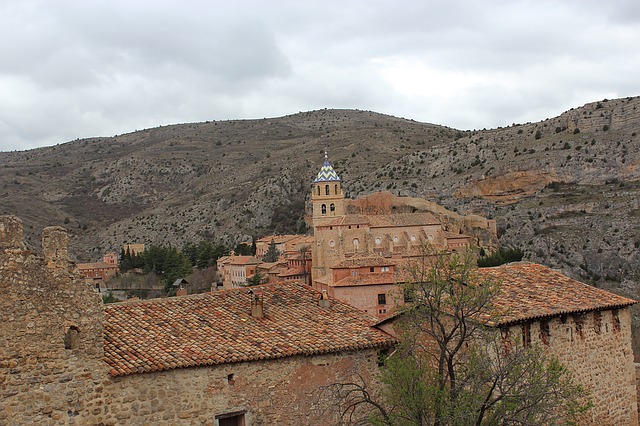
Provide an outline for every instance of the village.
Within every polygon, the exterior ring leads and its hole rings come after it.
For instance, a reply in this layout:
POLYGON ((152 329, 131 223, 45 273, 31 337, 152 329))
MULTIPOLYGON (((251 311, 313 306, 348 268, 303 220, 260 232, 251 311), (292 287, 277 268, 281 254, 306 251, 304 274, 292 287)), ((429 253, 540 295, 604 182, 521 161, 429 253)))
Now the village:
MULTIPOLYGON (((396 197, 388 193, 376 193, 353 200, 344 198, 341 180, 325 153, 325 160, 310 187, 308 220, 310 235, 271 235, 255 240, 255 255, 223 255, 216 260, 217 275, 206 291, 191 295, 188 281, 181 277, 174 282, 176 296, 144 300, 133 298, 119 303, 103 304, 102 295, 118 272, 118 254, 108 252, 100 262, 76 265, 68 260, 67 230, 57 226, 43 230, 42 258, 24 246, 21 220, 14 216, 0 216, 0 285, 3 320, 0 326, 0 424, 203 424, 214 425, 303 424, 339 424, 345 419, 331 410, 340 404, 319 392, 333 384, 359 379, 376 387, 382 355, 392 353, 401 336, 395 323, 404 307, 414 303, 414 294, 405 292, 411 266, 425 258, 425 248, 452 255, 474 248, 489 252, 498 250, 496 221, 476 216, 462 216, 424 200, 396 197)), ((606 425, 638 425, 636 372, 631 344, 631 317, 629 309, 636 301, 587 285, 542 265, 518 262, 479 270, 478 276, 501 282, 500 292, 492 303, 502 309, 502 317, 486 324, 526 346, 537 345, 563 363, 572 373, 575 381, 589 391, 592 403, 579 424, 606 425)), ((144 243, 122 247, 122 252, 144 253, 144 243)))

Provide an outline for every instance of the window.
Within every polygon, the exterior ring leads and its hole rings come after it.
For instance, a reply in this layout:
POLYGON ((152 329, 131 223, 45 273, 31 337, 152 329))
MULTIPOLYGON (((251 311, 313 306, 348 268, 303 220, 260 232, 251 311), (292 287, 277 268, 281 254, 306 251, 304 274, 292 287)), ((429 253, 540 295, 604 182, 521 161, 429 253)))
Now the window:
POLYGON ((378 294, 378 305, 385 305, 386 303, 386 294, 384 293, 380 294, 378 294))
POLYGON ((381 239, 380 237, 376 237, 375 239, 375 243, 376 245, 380 245, 381 243, 381 239))
POLYGON ((359 275, 359 271, 357 270, 351 270, 351 276, 356 277, 359 275))
POLYGON ((621 327, 620 319, 619 317, 619 313, 618 309, 614 309, 613 311, 612 309, 612 318, 613 330, 617 332, 620 331, 621 327))
POLYGON ((335 207, 334 203, 331 203, 330 206, 330 210, 331 212, 335 212, 335 207))
POLYGON ((246 426, 245 419, 245 415, 246 411, 239 411, 241 412, 236 412, 223 414, 215 416, 217 422, 216 424, 220 426, 246 426))
POLYGON ((389 270, 389 266, 383 266, 382 268, 381 266, 381 271, 384 272, 388 272, 389 270))
POLYGON ((358 247, 359 243, 359 241, 356 237, 353 241, 353 243, 354 247, 358 247))
POLYGON ((321 192, 319 184, 317 187, 317 195, 321 195, 321 192))
POLYGON ((324 214, 322 215, 326 214, 327 210, 326 206, 327 205, 323 204, 321 206, 321 214, 324 214))
POLYGON ((334 194, 337 195, 338 193, 338 186, 336 183, 334 186, 334 194))
POLYGON ((328 244, 329 244, 330 247, 335 247, 335 242, 334 240, 330 240, 328 244))
POLYGON ((330 192, 329 185, 325 185, 325 191, 326 195, 330 195, 330 192))
POLYGON ((370 272, 374 272, 375 270, 375 268, 374 267, 370 267, 369 270, 370 272))
POLYGON ((77 349, 79 346, 79 331, 77 327, 72 326, 67 329, 64 338, 64 345, 65 349, 77 349))
POLYGON ((394 236, 393 239, 394 243, 398 243, 399 242, 399 238, 398 236, 394 236))
POLYGON ((547 320, 541 320, 540 323, 540 340, 541 340, 543 344, 548 345, 550 340, 550 328, 549 321, 547 320))
POLYGON ((530 346, 531 342, 530 323, 526 323, 522 324, 523 345, 526 348, 530 346))
POLYGON ((597 334, 601 333, 602 315, 601 311, 595 311, 593 312, 594 320, 593 322, 594 326, 594 330, 597 334))

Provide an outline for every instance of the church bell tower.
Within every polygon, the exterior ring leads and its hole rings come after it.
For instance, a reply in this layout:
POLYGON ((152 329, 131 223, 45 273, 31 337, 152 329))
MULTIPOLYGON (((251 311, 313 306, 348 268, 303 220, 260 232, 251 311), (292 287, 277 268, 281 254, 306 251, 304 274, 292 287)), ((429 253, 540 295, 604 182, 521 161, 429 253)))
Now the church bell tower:
POLYGON ((327 153, 325 150, 325 160, 317 176, 313 182, 312 189, 312 225, 314 229, 318 226, 329 222, 338 217, 344 216, 345 212, 345 204, 344 195, 341 188, 341 180, 329 162, 327 153))

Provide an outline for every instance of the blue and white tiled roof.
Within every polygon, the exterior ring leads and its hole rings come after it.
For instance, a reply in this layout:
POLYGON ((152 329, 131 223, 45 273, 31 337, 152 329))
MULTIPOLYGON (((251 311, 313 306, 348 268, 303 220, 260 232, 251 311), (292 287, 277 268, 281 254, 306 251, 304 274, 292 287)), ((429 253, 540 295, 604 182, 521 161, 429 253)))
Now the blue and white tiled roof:
POLYGON ((338 181, 340 181, 339 177, 329 162, 327 157, 327 153, 325 151, 325 160, 322 167, 319 172, 314 182, 338 181))

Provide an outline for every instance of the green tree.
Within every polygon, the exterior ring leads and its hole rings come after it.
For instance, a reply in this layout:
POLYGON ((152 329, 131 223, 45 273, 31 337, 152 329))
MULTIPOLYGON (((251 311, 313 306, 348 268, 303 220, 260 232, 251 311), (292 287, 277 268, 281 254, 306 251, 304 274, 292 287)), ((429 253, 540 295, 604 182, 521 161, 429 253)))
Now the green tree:
POLYGON ((339 384, 334 394, 340 402, 341 416, 351 416, 359 405, 366 404, 374 408, 373 423, 387 425, 424 425, 445 426, 488 425, 550 425, 571 423, 589 406, 585 391, 573 383, 569 371, 554 358, 546 356, 538 346, 526 346, 507 337, 498 329, 489 325, 499 320, 490 303, 500 291, 500 283, 479 275, 472 252, 443 254, 426 247, 422 257, 405 271, 408 277, 406 288, 414 294, 415 302, 403 311, 394 327, 399 333, 400 343, 391 356, 387 357, 381 371, 383 385, 382 402, 371 403, 372 395, 364 384, 339 384))
POLYGON ((276 244, 273 239, 270 243, 268 248, 263 257, 263 261, 266 262, 276 262, 280 256, 281 252, 276 248, 276 244))
POLYGON ((477 265, 480 267, 489 267, 498 266, 503 264, 512 262, 521 261, 524 255, 524 253, 521 249, 517 248, 511 248, 501 247, 498 251, 490 255, 486 256, 481 256, 477 261, 477 265))
POLYGON ((176 290, 172 285, 176 279, 185 277, 191 273, 192 267, 189 257, 176 248, 158 245, 152 245, 145 251, 143 273, 154 273, 163 280, 166 294, 170 296, 175 295, 176 290))
POLYGON ((266 279, 260 270, 257 269, 255 273, 251 277, 247 279, 247 283, 246 286, 254 286, 259 285, 265 283, 266 279))
POLYGON ((238 243, 235 248, 234 251, 236 255, 252 256, 252 251, 251 246, 245 243, 238 243))

